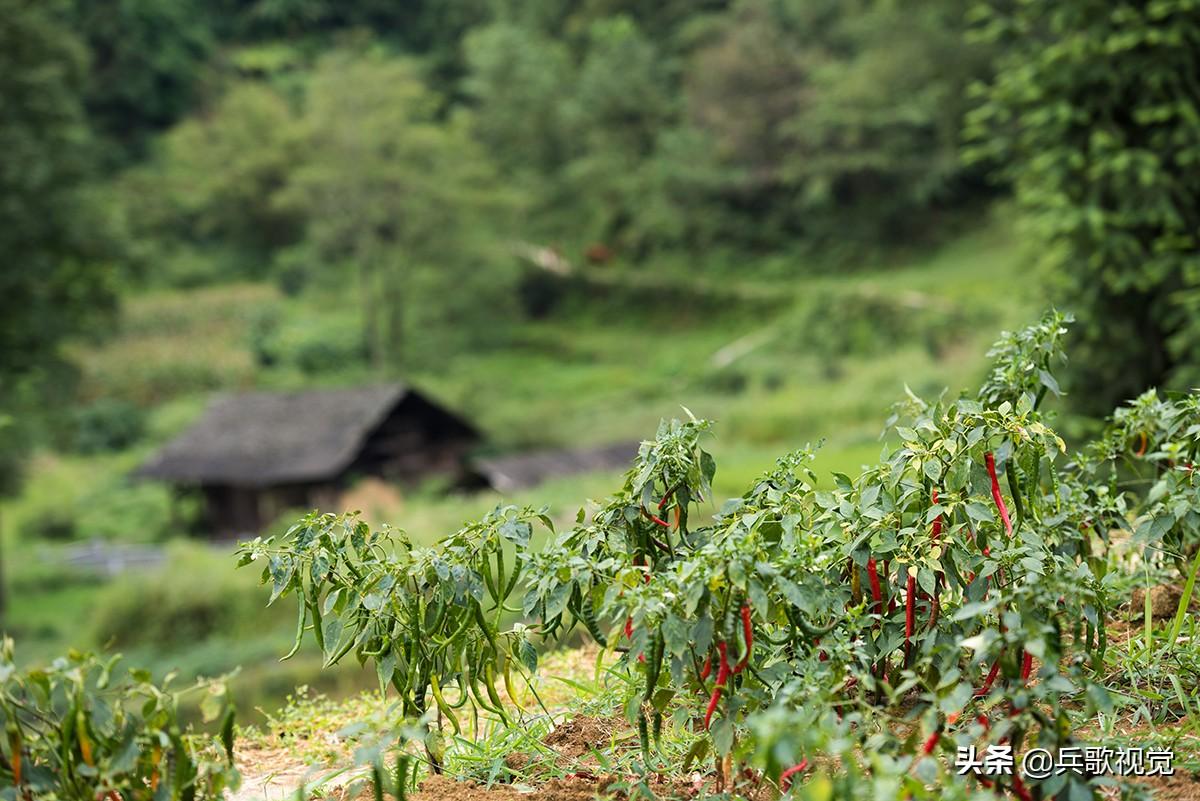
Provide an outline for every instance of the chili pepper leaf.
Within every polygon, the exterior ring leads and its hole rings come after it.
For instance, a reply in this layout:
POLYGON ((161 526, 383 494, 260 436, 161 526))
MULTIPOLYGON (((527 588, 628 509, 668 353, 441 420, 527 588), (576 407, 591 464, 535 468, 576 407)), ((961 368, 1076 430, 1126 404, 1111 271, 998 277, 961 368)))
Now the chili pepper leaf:
POLYGON ((1021 559, 1020 564, 1028 571, 1040 575, 1044 575, 1043 563, 1039 559, 1032 557, 1026 557, 1021 559))
POLYGON ((723 715, 712 725, 711 734, 714 748, 717 753, 723 755, 729 753, 732 748, 734 735, 734 727, 731 721, 723 715))
POLYGON ((970 474, 970 462, 960 458, 951 463, 943 479, 943 483, 947 491, 955 491, 960 490, 967 485, 970 474))
POLYGON ((966 603, 955 612, 951 619, 957 621, 967 620, 984 617, 992 612, 996 607, 999 600, 994 598, 986 601, 974 602, 966 603))
POLYGON ((532 533, 532 527, 528 522, 521 520, 509 520, 500 526, 499 531, 500 535, 518 547, 523 548, 527 547, 530 541, 532 533))
POLYGON ((137 731, 136 727, 131 720, 126 726, 121 736, 120 742, 106 766, 108 771, 113 774, 129 773, 133 770, 142 751, 141 746, 136 737, 137 731))
POLYGON ((322 607, 323 615, 331 615, 341 596, 341 587, 331 590, 324 600, 322 607))
POLYGON ((547 618, 554 618, 562 614, 570 597, 572 589, 576 586, 572 582, 558 584, 547 597, 544 615, 547 618))
POLYGON ((667 650, 672 654, 681 654, 686 651, 689 640, 689 628, 685 621, 670 612, 665 618, 662 625, 662 633, 667 650))
POLYGON ((965 510, 969 518, 977 523, 988 522, 994 522, 994 518, 991 509, 983 503, 978 501, 970 501, 965 505, 965 510))
POLYGON ((932 481, 939 481, 941 477, 941 462, 932 458, 924 462, 923 469, 924 474, 932 481))
POLYGON ((376 660, 376 671, 380 686, 380 690, 381 694, 385 693, 388 685, 391 681, 396 668, 397 659, 394 653, 394 649, 389 649, 388 652, 376 660))
POLYGON ((343 632, 343 622, 341 618, 333 615, 324 618, 323 635, 326 645, 325 656, 328 657, 336 653, 339 641, 343 632))
POLYGON ((919 569, 916 579, 918 583, 923 591, 930 595, 934 594, 937 588, 937 576, 932 570, 923 567, 919 569))
POLYGON ((272 585, 272 590, 268 605, 270 605, 282 595, 290 585, 295 569, 295 563, 292 558, 282 555, 271 556, 268 568, 272 585))
POLYGON ((331 566, 329 559, 325 553, 319 553, 314 557, 310 567, 310 577, 314 586, 323 582, 329 571, 331 566))
POLYGON ((450 568, 442 558, 436 557, 431 560, 431 565, 438 578, 442 581, 448 581, 450 577, 450 568))
POLYGON ((692 640, 696 648, 699 653, 706 653, 711 646, 714 627, 714 622, 711 617, 705 616, 697 620, 692 627, 692 640))
POLYGON ((1061 389, 1053 375, 1043 369, 1038 371, 1039 382, 1043 386, 1057 397, 1062 395, 1061 389))
POLYGON ((691 745, 685 755, 682 768, 686 772, 691 766, 706 758, 709 749, 709 741, 706 736, 700 735, 691 745))
POLYGON ((527 636, 522 636, 518 646, 518 658, 530 673, 536 670, 538 661, 538 655, 537 650, 527 636))
POLYGON ((686 614, 690 616, 694 614, 700 602, 704 595, 706 588, 705 584, 700 581, 692 581, 686 588, 684 600, 684 610, 686 614))
POLYGON ((775 580, 777 586, 790 603, 797 607, 803 609, 808 607, 810 599, 807 594, 802 591, 800 587, 789 579, 779 575, 775 580))
POLYGON ((938 699, 938 708, 944 714, 950 714, 960 712, 971 700, 974 694, 974 686, 968 681, 960 681, 954 687, 952 691, 938 699))

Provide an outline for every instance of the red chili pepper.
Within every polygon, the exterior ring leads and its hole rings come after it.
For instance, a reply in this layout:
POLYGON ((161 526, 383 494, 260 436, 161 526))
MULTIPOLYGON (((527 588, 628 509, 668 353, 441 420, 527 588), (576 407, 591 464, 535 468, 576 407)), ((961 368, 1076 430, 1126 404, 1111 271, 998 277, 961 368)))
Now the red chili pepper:
POLYGON ((1145 432, 1139 432, 1139 446, 1135 453, 1135 456, 1140 457, 1144 456, 1148 446, 1148 439, 1145 432))
POLYGON ((993 499, 1005 528, 1006 534, 1011 535, 1013 530, 1008 511, 1001 493, 999 482, 996 470, 995 461, 993 453, 989 451, 985 453, 985 462, 991 483, 991 490, 993 499))
POLYGON ((997 658, 992 667, 983 684, 980 689, 975 692, 975 697, 979 697, 986 696, 990 691, 999 671, 1000 665, 999 657, 997 658))
POLYGON ((802 757, 801 761, 794 766, 783 771, 780 776, 780 787, 783 792, 787 792, 790 788, 793 776, 808 769, 808 760, 802 757))
POLYGON ((624 635, 627 639, 631 639, 633 635, 633 629, 632 618, 630 615, 625 622, 624 631, 624 635))
POLYGON ((877 611, 882 615, 883 609, 882 592, 876 564, 874 558, 869 558, 867 564, 867 570, 872 597, 876 605, 877 611))
MULTIPOLYGON (((883 580, 888 586, 889 592, 890 594, 890 566, 888 561, 884 559, 883 566, 883 580)), ((896 596, 889 594, 888 599, 888 604, 887 615, 890 619, 895 610, 896 602, 896 596)))
MULTIPOLYGON (((940 514, 932 523, 931 538, 932 542, 937 542, 941 533, 942 525, 942 518, 940 514)), ((937 505, 938 501, 938 491, 934 489, 931 496, 933 505, 937 505)))
POLYGON ((1027 650, 1023 655, 1023 659, 1021 673, 1022 680, 1027 682, 1032 673, 1033 657, 1027 650))
POLYGON ((718 642, 717 647, 719 654, 719 664, 716 683, 708 704, 705 717, 705 729, 709 730, 712 717, 719 703, 724 685, 731 673, 727 657, 727 645, 723 642, 718 642))
POLYGON ((707 679, 711 673, 712 663, 712 656, 710 651, 706 658, 706 660, 700 672, 699 677, 702 681, 707 680, 707 679))
POLYGON ((907 578, 906 586, 905 641, 904 646, 905 662, 906 666, 911 656, 911 641, 914 630, 915 614, 916 580, 914 576, 909 572, 907 578))
POLYGON ((749 603, 744 603, 741 608, 741 618, 742 622, 744 639, 746 646, 746 651, 744 656, 733 669, 732 673, 736 674, 742 672, 748 663, 753 647, 753 642, 752 611, 749 603))
POLYGON ((940 731, 935 731, 928 737, 923 746, 923 755, 930 755, 936 747, 940 739, 941 733, 940 731))
POLYGON ((649 512, 643 506, 642 511, 643 515, 655 523, 665 528, 670 528, 670 524, 666 521, 649 512))
POLYGON ((1016 795, 1023 801, 1033 801, 1031 794, 1024 784, 1022 780, 1018 774, 1014 773, 1012 777, 1012 788, 1016 795))
POLYGON ((976 720, 983 728, 985 732, 990 731, 990 719, 987 715, 983 714, 979 714, 976 719, 976 720))

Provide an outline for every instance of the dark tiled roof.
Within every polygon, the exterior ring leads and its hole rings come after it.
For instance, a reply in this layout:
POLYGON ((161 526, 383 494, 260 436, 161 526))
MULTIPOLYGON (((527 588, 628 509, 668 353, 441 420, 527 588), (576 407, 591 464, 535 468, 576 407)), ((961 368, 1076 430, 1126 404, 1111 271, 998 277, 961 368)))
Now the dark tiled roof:
POLYGON ((188 483, 225 483, 243 486, 257 486, 333 479, 351 465, 371 432, 406 398, 418 393, 398 383, 380 386, 287 393, 258 392, 218 397, 212 401, 200 420, 147 461, 136 471, 139 476, 188 483))

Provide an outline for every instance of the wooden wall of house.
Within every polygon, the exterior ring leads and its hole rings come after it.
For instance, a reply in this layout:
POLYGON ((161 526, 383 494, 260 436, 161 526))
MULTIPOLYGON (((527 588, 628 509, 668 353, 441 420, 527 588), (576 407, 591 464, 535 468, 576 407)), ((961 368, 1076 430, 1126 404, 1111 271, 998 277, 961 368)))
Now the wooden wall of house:
POLYGON ((296 484, 252 488, 223 485, 211 485, 203 487, 204 505, 204 527, 213 537, 222 538, 257 536, 287 512, 316 510, 340 512, 336 507, 340 493, 340 485, 332 482, 296 484))
POLYGON ((354 474, 377 475, 386 479, 408 483, 436 474, 457 477, 463 472, 467 453, 477 442, 477 435, 453 417, 417 396, 409 395, 368 437, 361 452, 348 472, 354 474))
POLYGON ((203 524, 206 531, 216 538, 229 538, 243 536, 261 531, 261 519, 259 511, 259 494, 256 490, 225 485, 204 485, 202 489, 204 500, 204 517, 203 524))

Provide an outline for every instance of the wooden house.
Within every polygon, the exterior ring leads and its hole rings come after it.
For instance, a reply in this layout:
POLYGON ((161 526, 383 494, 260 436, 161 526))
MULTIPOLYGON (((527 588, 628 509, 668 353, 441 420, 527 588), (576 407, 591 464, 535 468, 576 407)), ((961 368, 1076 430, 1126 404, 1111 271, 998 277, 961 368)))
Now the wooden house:
POLYGON ((479 442, 479 434, 469 422, 401 383, 382 386, 284 393, 263 391, 215 398, 198 422, 165 446, 138 469, 137 475, 199 490, 203 495, 205 528, 215 536, 238 536, 256 533, 288 509, 321 509, 334 511, 341 492, 355 476, 374 476, 389 481, 409 484, 438 475, 457 483, 465 473, 468 451, 479 442))

